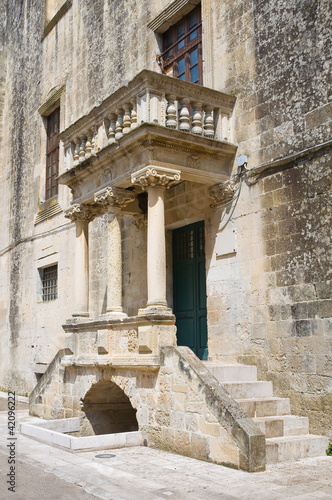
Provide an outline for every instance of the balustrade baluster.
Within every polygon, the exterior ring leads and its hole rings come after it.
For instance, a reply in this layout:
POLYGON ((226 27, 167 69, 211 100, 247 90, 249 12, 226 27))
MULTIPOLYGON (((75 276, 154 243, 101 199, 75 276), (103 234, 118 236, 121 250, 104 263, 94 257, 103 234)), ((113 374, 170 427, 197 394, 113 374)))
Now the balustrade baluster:
POLYGON ((205 106, 204 111, 205 111, 204 122, 204 136, 208 137, 209 138, 214 138, 215 133, 214 128, 213 110, 213 106, 205 106))
POLYGON ((116 116, 113 112, 111 115, 110 113, 109 121, 110 121, 108 133, 108 143, 111 144, 115 142, 115 138, 116 122, 116 116))
POLYGON ((92 134, 92 142, 91 140, 92 149, 94 152, 97 151, 97 128, 96 126, 92 126, 91 130, 92 134))
POLYGON ((79 160, 80 162, 84 161, 85 157, 86 138, 86 136, 85 135, 81 135, 80 138, 80 143, 79 160))
POLYGON ((81 142, 79 138, 76 138, 74 141, 75 146, 74 155, 73 157, 74 161, 78 161, 79 159, 80 146, 80 142, 81 142))
POLYGON ((123 135, 123 118, 124 112, 122 108, 120 108, 116 110, 117 120, 116 119, 115 136, 115 140, 119 140, 123 135))
POLYGON ((190 115, 189 111, 188 106, 190 103, 190 99, 186 98, 184 98, 180 101, 181 107, 180 112, 179 123, 180 121, 179 128, 179 129, 183 131, 188 132, 190 131, 190 115))
POLYGON ((193 113, 192 128, 191 132, 197 135, 201 135, 203 131, 202 124, 202 104, 199 102, 194 102, 193 105, 193 113))
POLYGON ((175 104, 176 96, 174 95, 170 95, 166 96, 168 103, 168 104, 166 112, 166 127, 174 129, 178 128, 177 127, 177 110, 175 104))
POLYGON ((131 128, 131 107, 132 107, 130 103, 126 103, 124 108, 123 127, 123 134, 130 132, 131 128))
POLYGON ((131 111, 131 129, 132 129, 136 128, 138 124, 137 121, 137 101, 136 97, 135 97, 131 99, 132 110, 131 111))
POLYGON ((87 139, 85 148, 86 156, 91 156, 92 146, 92 141, 93 133, 91 129, 89 129, 87 133, 87 139))

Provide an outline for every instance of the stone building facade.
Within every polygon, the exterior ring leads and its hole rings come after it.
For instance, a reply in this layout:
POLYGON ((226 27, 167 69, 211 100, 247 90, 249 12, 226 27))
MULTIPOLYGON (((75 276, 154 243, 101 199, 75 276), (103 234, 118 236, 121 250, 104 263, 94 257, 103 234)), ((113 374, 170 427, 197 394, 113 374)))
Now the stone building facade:
MULTIPOLYGON (((263 436, 222 388, 214 384, 187 346, 199 357, 218 364, 257 365, 259 380, 272 381, 275 395, 289 399, 292 412, 310 418, 310 432, 332 437, 331 248, 331 135, 329 2, 325 0, 224 0, 174 0, 86 0, 11 2, 7 0, 0 5, 0 172, 1 231, 0 235, 1 387, 33 395, 32 412, 50 419, 81 415, 84 398, 93 406, 91 388, 96 387, 97 400, 105 388, 120 387, 135 409, 139 428, 145 432, 147 442, 209 460, 261 471, 266 460, 258 452, 253 459, 247 449, 261 446, 263 436), (172 51, 188 42, 192 51, 184 54, 185 77, 181 78, 181 60, 169 56, 168 32, 172 38, 172 51), (195 70, 191 44, 199 34, 197 83, 193 83, 195 70), (223 401, 223 410, 214 402, 223 401)), ((116 404, 101 398, 99 404, 116 404)))

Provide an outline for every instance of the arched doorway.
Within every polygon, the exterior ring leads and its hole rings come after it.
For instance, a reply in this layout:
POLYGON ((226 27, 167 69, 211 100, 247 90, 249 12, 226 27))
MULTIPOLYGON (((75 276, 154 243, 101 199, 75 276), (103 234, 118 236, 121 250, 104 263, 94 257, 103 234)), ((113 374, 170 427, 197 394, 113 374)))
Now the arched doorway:
POLYGON ((83 435, 96 435, 136 431, 138 430, 138 423, 136 417, 136 411, 132 406, 129 399, 122 389, 114 383, 110 381, 102 381, 93 385, 86 394, 83 400, 83 405, 82 409, 83 413, 82 423, 81 427, 83 435))

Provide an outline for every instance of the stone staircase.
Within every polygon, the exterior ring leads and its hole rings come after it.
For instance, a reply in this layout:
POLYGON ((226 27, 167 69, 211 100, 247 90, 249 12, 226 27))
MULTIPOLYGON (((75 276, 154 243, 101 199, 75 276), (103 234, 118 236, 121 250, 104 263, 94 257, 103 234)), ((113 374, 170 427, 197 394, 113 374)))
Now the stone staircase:
POLYGON ((325 437, 309 434, 309 421, 307 417, 294 416, 290 414, 290 403, 288 398, 281 398, 273 396, 273 389, 272 382, 262 381, 257 381, 257 370, 256 366, 238 365, 226 365, 212 362, 204 361, 205 365, 215 377, 253 420, 266 436, 266 464, 288 461, 292 461, 308 457, 323 456, 328 445, 329 440, 325 437))

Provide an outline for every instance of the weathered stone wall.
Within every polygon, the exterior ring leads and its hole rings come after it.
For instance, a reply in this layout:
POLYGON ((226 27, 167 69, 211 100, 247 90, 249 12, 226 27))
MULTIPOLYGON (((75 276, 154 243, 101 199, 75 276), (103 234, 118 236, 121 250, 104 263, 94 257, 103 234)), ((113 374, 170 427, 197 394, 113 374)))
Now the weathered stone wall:
MULTIPOLYGON (((328 409, 331 404, 331 278, 330 274, 331 250, 331 215, 329 211, 331 191, 331 175, 329 167, 329 155, 323 154, 317 158, 305 161, 301 160, 290 168, 266 176, 253 186, 243 185, 239 202, 229 222, 236 228, 236 253, 220 258, 215 253, 208 265, 209 354, 212 358, 258 365, 260 378, 272 380, 277 394, 290 397, 293 411, 310 417, 313 431, 317 433, 328 432, 330 415, 328 409), (243 203, 247 206, 244 216, 243 203)), ((210 221, 211 226, 220 220, 220 210, 210 221)))
MULTIPOLYGON (((277 394, 291 397, 292 412, 310 416, 311 432, 330 434, 331 424, 329 408, 332 404, 331 387, 332 362, 331 351, 330 229, 331 165, 329 150, 325 149, 262 175, 254 186, 249 180, 243 182, 239 198, 231 205, 208 216, 207 231, 216 230, 218 240, 229 238, 229 230, 236 233, 236 252, 216 257, 215 241, 207 239, 207 258, 209 353, 211 358, 258 364, 260 378, 273 380, 277 394)), ((239 154, 248 154, 248 169, 324 142, 331 138, 331 114, 328 96, 329 68, 326 43, 330 36, 328 24, 328 2, 279 2, 222 2, 215 6, 214 31, 220 51, 215 51, 215 63, 211 77, 216 87, 237 95, 236 116, 234 130, 239 154)))
MULTIPOLYGON (((123 2, 86 1, 83 7, 77 0, 42 40, 46 16, 44 0, 36 0, 27 4, 15 5, 10 1, 1 3, 0 39, 1 47, 7 54, 7 65, 1 63, 1 83, 6 72, 5 97, 6 120, 3 135, 3 147, 7 154, 1 169, 1 209, 2 217, 0 241, 1 267, 6 270, 1 278, 0 299, 2 318, 0 384, 23 393, 32 390, 36 382, 34 372, 36 363, 49 363, 64 342, 64 334, 61 326, 73 312, 73 269, 74 227, 60 214, 34 225, 37 213, 43 210, 45 169, 45 122, 37 111, 53 91, 64 84, 66 89, 61 99, 61 130, 73 122, 144 68, 154 63, 146 44, 155 37, 151 31, 146 38, 146 28, 149 12, 149 2, 123 7, 123 2), (59 297, 55 302, 43 303, 40 299, 40 278, 37 268, 57 262, 59 267, 59 297)), ((105 274, 102 267, 106 244, 100 245, 100 232, 104 228, 102 219, 91 224, 90 232, 92 280, 90 286, 91 311, 96 315, 102 313, 105 288, 105 274)), ((58 199, 62 208, 66 208, 70 201, 70 192, 61 186, 58 199)))
POLYGON ((236 141, 239 145, 239 154, 250 154, 250 167, 257 165, 324 141, 330 139, 331 106, 328 96, 330 74, 328 59, 328 48, 331 35, 329 25, 330 6, 327 0, 317 2, 297 0, 286 2, 282 0, 274 1, 240 1, 217 2, 213 4, 214 20, 213 33, 215 37, 214 65, 210 70, 206 67, 206 73, 213 72, 214 87, 237 96, 235 131, 236 141))

